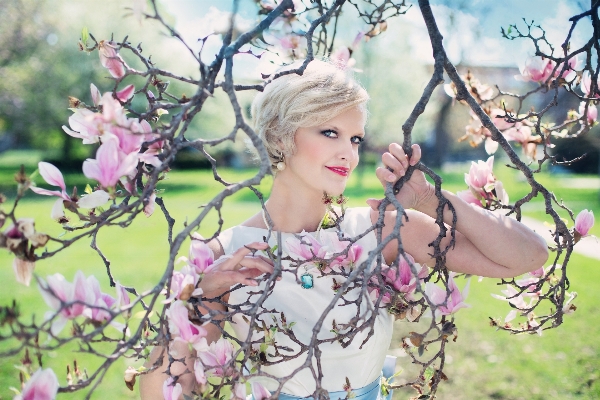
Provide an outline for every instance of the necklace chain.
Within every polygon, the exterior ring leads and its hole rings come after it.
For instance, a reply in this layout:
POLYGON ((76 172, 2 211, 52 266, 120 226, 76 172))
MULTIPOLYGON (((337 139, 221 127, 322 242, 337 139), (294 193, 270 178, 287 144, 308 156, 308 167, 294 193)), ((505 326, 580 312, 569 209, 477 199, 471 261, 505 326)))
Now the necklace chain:
MULTIPOLYGON (((322 228, 323 224, 329 213, 328 209, 320 221, 316 231, 317 239, 322 228)), ((269 229, 269 225, 268 221, 266 217, 266 205, 265 203, 265 208, 262 209, 262 213, 261 213, 263 220, 264 223, 267 229, 269 229)), ((274 228, 274 223, 273 226, 274 228)))

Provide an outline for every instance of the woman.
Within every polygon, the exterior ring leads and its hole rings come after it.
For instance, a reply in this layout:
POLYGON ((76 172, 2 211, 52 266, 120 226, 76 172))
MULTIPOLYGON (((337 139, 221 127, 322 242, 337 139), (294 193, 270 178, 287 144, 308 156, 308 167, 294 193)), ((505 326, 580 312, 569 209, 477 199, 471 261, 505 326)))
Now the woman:
MULTIPOLYGON (((238 283, 243 285, 223 296, 231 308, 246 312, 259 297, 265 281, 256 278, 273 272, 273 263, 265 257, 253 254, 276 244, 276 235, 270 232, 282 232, 283 255, 295 256, 299 243, 296 234, 303 233, 306 240, 335 241, 331 234, 337 228, 321 229, 324 220, 334 219, 331 207, 323 202, 323 193, 336 197, 343 193, 348 179, 360 159, 358 149, 365 135, 367 93, 346 72, 329 63, 314 60, 302 75, 290 74, 275 80, 253 102, 252 111, 256 132, 261 136, 271 158, 275 176, 270 197, 261 211, 240 225, 227 230, 209 244, 216 257, 228 255, 199 282, 205 298, 216 298, 238 283), (269 244, 262 242, 268 236, 269 244)), ((287 351, 268 359, 281 361, 260 369, 275 378, 293 376, 280 387, 274 379, 258 380, 270 390, 301 397, 312 396, 318 387, 344 398, 344 386, 348 380, 354 392, 370 399, 378 399, 378 382, 391 337, 393 317, 382 309, 375 311, 373 336, 369 338, 365 328, 341 347, 329 327, 342 323, 338 333, 352 331, 342 324, 357 315, 366 320, 373 303, 357 301, 360 291, 356 286, 329 311, 324 312, 335 294, 331 287, 340 283, 340 276, 324 273, 312 263, 312 267, 298 268, 296 273, 282 273, 269 296, 262 305, 262 309, 285 313, 286 320, 295 322, 293 339, 285 335, 275 336, 276 343, 287 351), (301 349, 312 340, 320 340, 320 368, 307 368, 313 361, 301 349), (317 321, 322 322, 321 331, 314 337, 312 329, 317 321), (318 369, 324 375, 319 387, 314 374, 318 369)), ((453 204, 457 217, 455 247, 447 253, 446 265, 452 271, 490 277, 514 277, 544 265, 548 255, 544 240, 519 222, 470 205, 445 190, 443 195, 453 204)), ((434 221, 438 204, 433 187, 417 169, 396 197, 407 212, 401 232, 403 248, 417 263, 434 265, 429 244, 438 236, 439 228, 434 221)), ((422 154, 418 145, 413 145, 411 158, 407 156, 400 145, 393 143, 382 157, 383 166, 376 169, 376 175, 384 186, 404 176, 409 166, 418 163, 422 154)), ((377 221, 379 200, 369 199, 367 208, 348 208, 338 226, 345 238, 353 238, 367 231, 377 221)), ((142 398, 152 398, 151 393, 160 393, 165 376, 155 372, 143 377, 142 398)), ((355 243, 363 252, 353 263, 358 266, 378 244, 373 230, 355 243)), ((239 314, 233 317, 232 326, 238 338, 243 341, 250 335, 248 321, 239 314)), ((391 241, 382 251, 384 262, 390 266, 399 257, 397 241, 391 241)), ((186 365, 176 363, 170 368, 173 375, 193 370, 193 358, 184 346, 178 350, 188 355, 186 365)), ((384 218, 383 239, 391 233, 396 219, 396 211, 387 211, 384 218)), ((178 379, 188 393, 194 385, 194 375, 186 373, 178 379)), ((208 324, 208 341, 215 341, 222 335, 217 325, 208 324)), ((446 210, 444 221, 450 225, 453 216, 446 210)), ((442 240, 442 246, 448 245, 450 238, 442 240)), ((215 310, 227 311, 219 303, 215 310)))

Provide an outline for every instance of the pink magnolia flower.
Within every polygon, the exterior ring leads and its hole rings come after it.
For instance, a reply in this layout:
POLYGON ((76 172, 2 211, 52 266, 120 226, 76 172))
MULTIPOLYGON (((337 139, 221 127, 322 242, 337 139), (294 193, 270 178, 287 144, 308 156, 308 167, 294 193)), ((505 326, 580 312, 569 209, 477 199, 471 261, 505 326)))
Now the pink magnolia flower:
POLYGON ((309 260, 315 258, 325 258, 328 248, 320 243, 310 234, 303 231, 300 235, 300 239, 296 236, 286 239, 286 245, 289 253, 292 257, 296 256, 299 260, 309 260))
POLYGON ((263 400, 271 398, 271 394, 264 386, 257 382, 253 382, 251 385, 252 393, 254 399, 257 400, 263 400))
POLYGON ((232 343, 225 338, 221 337, 218 341, 211 343, 207 350, 198 352, 198 356, 207 370, 215 376, 227 376, 231 375, 233 371, 233 365, 228 365, 233 358, 234 349, 232 343))
MULTIPOLYGON (((126 154, 135 153, 137 154, 139 152, 144 141, 144 136, 137 134, 132 133, 129 128, 125 128, 118 126, 111 126, 109 132, 113 135, 118 139, 119 147, 122 152, 126 154)), ((105 140, 103 136, 103 143, 105 140)))
POLYGON ((492 294, 492 297, 501 300, 507 301, 516 308, 522 310, 528 308, 528 304, 525 301, 523 295, 518 292, 513 286, 507 284, 507 289, 500 291, 506 296, 495 295, 497 294, 492 294))
POLYGON ((196 381, 199 385, 203 386, 207 384, 208 380, 205 374, 204 366, 199 358, 197 358, 194 363, 194 373, 196 381))
MULTIPOLYGON (((52 324, 51 329, 52 333, 56 335, 61 331, 69 319, 73 319, 79 316, 82 316, 95 321, 102 322, 110 320, 112 317, 111 309, 116 308, 120 308, 120 303, 113 297, 101 291, 98 280, 93 276, 85 277, 81 271, 77 271, 73 283, 66 281, 64 277, 58 273, 47 277, 45 281, 40 279, 39 288, 43 297, 46 302, 54 311, 50 311, 45 314, 47 319, 54 317, 54 314, 58 313, 52 324), (77 303, 67 306, 65 304, 76 302, 77 303)), ((126 327, 125 326, 113 320, 109 323, 120 330, 126 327)), ((120 302, 124 301, 121 297, 120 302)))
POLYGON ((565 71, 561 73, 564 66, 564 62, 559 64, 554 75, 555 77, 559 77, 563 79, 568 82, 572 82, 577 76, 576 71, 581 70, 585 63, 585 58, 578 54, 575 56, 570 58, 567 63, 567 67, 565 71))
POLYGON ((174 337, 174 340, 192 344, 197 349, 204 349, 206 345, 206 338, 207 332, 203 327, 193 324, 189 319, 188 310, 182 301, 176 300, 166 312, 169 325, 169 330, 174 337))
POLYGON ((535 157, 535 150, 537 146, 536 139, 532 137, 532 130, 530 126, 523 122, 517 122, 513 127, 508 129, 503 132, 503 134, 507 140, 515 141, 521 144, 523 151, 527 156, 531 157, 535 157))
POLYGON ((456 192, 456 195, 467 203, 472 204, 480 207, 484 207, 480 199, 482 197, 478 194, 474 194, 472 189, 466 189, 468 190, 460 191, 456 192))
POLYGON ((231 398, 235 400, 246 400, 247 393, 246 384, 244 383, 239 382, 234 385, 232 392, 232 396, 231 398))
POLYGON ((95 114, 94 118, 102 122, 110 125, 114 125, 122 127, 129 127, 129 126, 133 120, 127 118, 127 112, 118 100, 114 98, 111 92, 106 92, 102 97, 99 104, 102 105, 102 114, 95 114))
POLYGON ((91 299, 89 299, 88 308, 90 310, 85 313, 90 319, 101 322, 109 320, 111 318, 111 314, 108 310, 116 304, 116 299, 109 295, 101 291, 99 282, 95 276, 91 275, 86 279, 88 293, 91 293, 91 299))
MULTIPOLYGON (((51 331, 55 336, 63 329, 68 320, 84 314, 87 308, 85 304, 93 303, 93 294, 89 291, 86 279, 81 271, 77 271, 75 278, 73 283, 67 282, 62 274, 58 273, 46 277, 46 282, 41 278, 38 286, 44 300, 54 311, 50 311, 46 313, 46 319, 50 318, 57 312, 59 313, 52 323, 51 331), (63 304, 75 301, 80 301, 81 303, 73 304, 67 307, 63 307, 63 304)), ((91 316, 88 311, 88 316, 91 316)))
POLYGON ((597 121, 598 113, 596 106, 592 103, 587 104, 587 113, 586 110, 586 102, 581 102, 579 108, 579 114, 581 117, 585 117, 586 123, 593 126, 596 121, 597 121))
POLYGON ((62 191, 52 191, 45 189, 39 188, 34 186, 30 186, 30 189, 34 192, 38 194, 46 195, 51 196, 57 196, 64 200, 71 201, 70 196, 66 192, 66 187, 63 176, 59 169, 53 165, 49 163, 45 162, 38 162, 38 169, 43 179, 50 185, 59 187, 62 191))
POLYGON ((130 305, 131 303, 128 292, 120 283, 119 281, 116 282, 116 286, 115 288, 117 296, 115 304, 114 303, 115 308, 119 309, 122 307, 126 307, 130 305))
POLYGON ((116 92, 116 95, 117 99, 123 103, 125 103, 130 99, 133 97, 135 90, 135 86, 132 84, 125 86, 122 90, 116 92))
POLYGON ((164 400, 179 400, 183 393, 181 385, 180 383, 173 384, 174 382, 173 378, 169 377, 163 384, 163 394, 164 400))
POLYGON ((146 217, 150 217, 153 214, 155 207, 156 193, 152 193, 144 207, 143 211, 146 217))
POLYGON ((166 302, 169 302, 176 299, 187 301, 190 297, 202 294, 202 290, 195 288, 199 278, 198 274, 191 265, 185 265, 181 271, 174 271, 171 279, 170 296, 166 302))
POLYGON ((56 398, 59 386, 58 380, 52 369, 48 368, 43 370, 40 368, 35 372, 27 382, 20 395, 15 396, 13 400, 52 400, 56 398))
POLYGON ((589 71, 585 70, 582 74, 580 86, 581 91, 588 97, 600 97, 598 93, 600 89, 600 74, 598 77, 596 83, 596 92, 592 96, 591 91, 592 81, 592 77, 589 71))
POLYGON ((63 125, 62 128, 67 134, 73 137, 78 138, 83 140, 83 144, 90 144, 97 143, 103 132, 102 124, 99 124, 96 118, 96 113, 87 109, 83 108, 76 110, 69 118, 69 128, 63 125))
POLYGON ((408 294, 414 293, 417 285, 417 279, 423 279, 428 276, 428 270, 427 266, 420 267, 420 264, 416 263, 413 257, 407 253, 403 256, 400 256, 398 270, 388 267, 383 270, 382 271, 386 283, 393 287, 396 291, 408 294), (415 278, 412 272, 410 265, 411 263, 419 273, 415 278))
POLYGON ((511 122, 507 122, 505 118, 507 114, 503 109, 497 108, 493 108, 495 109, 491 109, 490 114, 492 121, 497 128, 502 131, 513 127, 515 123, 511 122))
MULTIPOLYGON (((74 109, 74 114, 69 117, 69 121, 70 129, 62 125, 62 129, 71 136, 78 138, 83 139, 83 144, 88 144, 97 143, 103 131, 102 121, 98 121, 97 116, 98 114, 90 110, 84 108, 74 109)), ((94 84, 90 84, 91 95, 94 106, 97 107, 101 104, 102 98, 98 89, 94 84)))
POLYGON ((446 290, 436 285, 432 282, 426 282, 425 294, 432 303, 437 306, 435 311, 435 315, 449 315, 455 313, 460 309, 470 307, 464 301, 468 294, 470 280, 468 280, 461 294, 452 276, 450 276, 448 280, 448 289, 450 290, 450 294, 448 297, 446 290))
POLYGON ((103 205, 110 200, 110 194, 103 190, 97 190, 89 194, 82 196, 76 203, 78 207, 88 209, 99 207, 103 205))
POLYGON ((92 99, 94 106, 98 106, 100 101, 101 95, 101 94, 97 87, 92 83, 90 85, 90 90, 92 99))
POLYGON ((16 224, 12 224, 4 231, 5 245, 10 251, 23 258, 30 258, 30 246, 36 248, 44 246, 49 239, 47 235, 35 231, 35 224, 33 219, 27 218, 18 218, 16 224))
POLYGON ((132 123, 130 128, 133 133, 140 134, 144 137, 144 142, 149 143, 147 150, 143 153, 138 155, 140 161, 158 167, 163 163, 158 156, 163 149, 164 141, 160 140, 160 135, 154 134, 152 133, 152 129, 149 123, 144 120, 139 121, 135 121, 132 123))
POLYGON ((543 266, 533 271, 528 272, 531 276, 539 279, 545 276, 545 271, 543 266))
POLYGON ((555 64, 553 61, 544 58, 540 56, 534 56, 527 59, 524 66, 520 68, 521 75, 515 75, 515 79, 525 81, 541 82, 541 83, 545 82, 552 76, 552 72, 554 68, 555 64))
POLYGON ((490 189, 493 184, 495 180, 492 170, 493 168, 494 156, 490 156, 486 162, 479 160, 478 159, 477 163, 473 162, 472 163, 468 174, 465 174, 465 183, 470 187, 479 192, 490 189))
POLYGON ((105 40, 101 40, 98 44, 99 55, 102 66, 108 69, 109 72, 113 77, 118 79, 124 77, 126 70, 125 63, 118 54, 116 46, 114 42, 110 42, 105 40))
POLYGON ((583 237, 587 236, 589 231, 593 226, 595 221, 594 220, 594 216, 593 212, 586 209, 583 209, 577 216, 575 220, 575 225, 574 230, 578 233, 583 237))
POLYGON ((116 137, 112 136, 105 140, 96 153, 96 159, 87 159, 83 164, 83 171, 85 176, 91 179, 98 181, 100 185, 106 188, 114 187, 121 177, 127 175, 133 171, 137 164, 137 153, 124 154, 119 148, 119 142, 116 137))
POLYGON ((23 259, 19 257, 15 257, 13 261, 13 269, 17 282, 22 284, 26 286, 29 286, 35 266, 35 262, 23 259))
POLYGON ((189 256, 188 263, 195 268, 196 274, 203 274, 211 270, 214 262, 214 254, 207 244, 203 241, 199 234, 196 233, 192 234, 192 238, 189 250, 189 256))
POLYGON ((353 58, 351 58, 351 49, 345 46, 342 46, 335 50, 331 55, 331 60, 341 69, 349 69, 353 68, 357 61, 353 58))
POLYGON ((331 254, 326 257, 332 257, 333 254, 347 252, 346 255, 341 255, 333 258, 329 265, 331 267, 354 267, 357 263, 363 253, 363 247, 355 243, 351 245, 349 241, 340 241, 336 232, 323 232, 322 235, 324 242, 328 243, 327 247, 331 254))
POLYGON ((541 291, 536 289, 538 283, 541 279, 531 276, 527 276, 523 278, 515 281, 521 288, 525 288, 527 290, 522 294, 527 297, 532 297, 536 299, 541 295, 541 291))

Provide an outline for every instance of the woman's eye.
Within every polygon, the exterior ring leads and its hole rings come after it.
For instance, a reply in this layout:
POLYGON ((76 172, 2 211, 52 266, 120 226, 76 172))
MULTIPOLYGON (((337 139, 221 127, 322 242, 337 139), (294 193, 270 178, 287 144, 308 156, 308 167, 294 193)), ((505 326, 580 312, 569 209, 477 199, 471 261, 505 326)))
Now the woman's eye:
POLYGON ((351 138, 351 142, 354 144, 360 145, 364 140, 364 137, 359 136, 355 136, 351 138))
POLYGON ((333 130, 329 129, 321 131, 321 135, 322 133, 325 137, 332 138, 336 138, 337 136, 337 132, 333 130))

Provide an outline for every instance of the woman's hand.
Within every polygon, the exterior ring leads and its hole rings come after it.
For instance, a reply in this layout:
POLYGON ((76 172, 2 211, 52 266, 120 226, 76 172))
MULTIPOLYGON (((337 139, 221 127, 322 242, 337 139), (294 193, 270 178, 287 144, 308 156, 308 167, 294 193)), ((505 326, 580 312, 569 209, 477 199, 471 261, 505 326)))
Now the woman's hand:
MULTIPOLYGON (((421 150, 419 145, 415 144, 411 146, 413 155, 409 158, 399 144, 392 142, 389 146, 389 151, 382 155, 382 159, 383 167, 378 167, 376 171, 376 175, 384 187, 389 183, 394 183, 404 176, 410 166, 414 166, 420 161, 421 155, 421 150)), ((433 186, 427 181, 423 172, 419 170, 414 170, 409 181, 405 182, 400 191, 396 197, 405 209, 413 208, 417 209, 433 195, 433 186)), ((380 200, 370 199, 366 201, 374 210, 378 207, 380 200)))
POLYGON ((258 255, 254 255, 255 250, 265 250, 270 246, 266 243, 262 242, 255 242, 239 249, 229 256, 224 256, 215 261, 211 270, 205 273, 198 286, 203 290, 203 296, 211 298, 218 296, 236 284, 240 284, 257 287, 258 283, 254 278, 266 273, 269 274, 273 272, 273 264, 268 258, 258 255))

